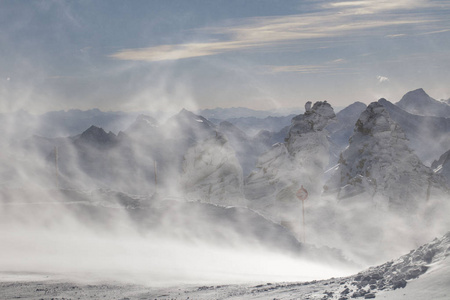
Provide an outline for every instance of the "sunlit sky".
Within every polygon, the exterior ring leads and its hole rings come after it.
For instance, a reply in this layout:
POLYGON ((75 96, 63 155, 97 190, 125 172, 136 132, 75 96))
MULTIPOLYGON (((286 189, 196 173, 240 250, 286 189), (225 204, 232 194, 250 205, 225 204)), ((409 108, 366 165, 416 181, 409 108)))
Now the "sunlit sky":
POLYGON ((335 106, 344 106, 357 101, 368 103, 382 97, 396 103, 407 91, 422 88, 435 99, 450 98, 450 0, 376 0, 346 1, 238 0, 82 1, 13 1, 1 0, 0 8, 0 113, 22 109, 37 113, 54 110, 99 108, 103 110, 119 110, 126 111, 210 108, 219 107, 246 107, 263 110, 281 107, 302 107, 306 101, 328 100, 335 106))

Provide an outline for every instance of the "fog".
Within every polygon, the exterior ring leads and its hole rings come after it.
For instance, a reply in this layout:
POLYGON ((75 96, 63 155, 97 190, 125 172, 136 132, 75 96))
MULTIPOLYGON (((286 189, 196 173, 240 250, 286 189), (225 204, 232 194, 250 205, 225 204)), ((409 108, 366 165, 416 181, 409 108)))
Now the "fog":
MULTIPOLYGON (((219 127, 202 117, 185 110, 172 115, 141 116, 115 134, 86 124, 86 130, 73 135, 56 138, 38 137, 19 130, 14 126, 21 123, 20 115, 10 115, 0 145, 2 149, 0 160, 0 235, 2 239, 0 250, 0 271, 47 274, 57 274, 71 280, 90 282, 114 281, 159 286, 186 284, 223 284, 248 282, 305 281, 348 275, 366 267, 392 259, 446 232, 450 224, 447 217, 450 210, 447 191, 436 182, 423 185, 419 176, 433 176, 426 172, 418 174, 419 186, 410 186, 417 193, 407 198, 404 207, 392 207, 392 200, 381 192, 377 195, 371 187, 362 193, 343 198, 331 192, 323 194, 323 186, 327 183, 323 173, 328 166, 330 147, 325 126, 334 122, 331 105, 321 117, 310 112, 306 113, 296 118, 287 143, 279 143, 272 147, 263 143, 248 146, 253 141, 239 135, 228 137, 219 131, 219 127), (309 190, 309 197, 305 204, 305 221, 301 215, 301 205, 294 194, 302 184, 309 190), (241 161, 256 162, 250 175, 244 178, 242 166, 236 155, 239 151, 241 161)), ((385 188, 392 183, 395 191, 406 187, 406 183, 392 180, 385 188)), ((409 163, 405 157, 395 161, 400 166, 409 163)), ((32 127, 39 127, 43 119, 36 119, 32 127)), ((396 202, 405 200, 400 195, 396 202)))
MULTIPOLYGON (((211 232, 202 222, 195 233, 183 227, 184 217, 173 215, 182 211, 170 210, 170 216, 161 216, 161 222, 168 220, 167 226, 151 228, 142 225, 145 220, 138 223, 128 210, 118 203, 114 197, 108 199, 108 203, 91 203, 79 200, 67 201, 68 196, 53 190, 20 190, 3 193, 0 215, 2 245, 0 249, 0 264, 2 272, 18 272, 56 275, 66 279, 82 282, 117 282, 139 284, 151 286, 166 286, 184 284, 222 284, 231 283, 309 280, 347 275, 353 268, 338 268, 315 262, 282 248, 274 249, 251 239, 244 239, 235 229, 216 227, 217 231, 211 232)), ((152 214, 144 213, 144 218, 153 218, 152 214)), ((196 217, 191 214, 190 219, 196 217)))

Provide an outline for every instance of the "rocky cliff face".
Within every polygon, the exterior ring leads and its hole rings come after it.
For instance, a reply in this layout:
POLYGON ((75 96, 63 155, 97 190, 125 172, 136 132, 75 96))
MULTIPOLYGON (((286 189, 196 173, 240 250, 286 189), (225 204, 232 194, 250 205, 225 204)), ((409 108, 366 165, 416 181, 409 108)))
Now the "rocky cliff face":
POLYGON ((310 101, 305 105, 306 113, 293 118, 285 143, 279 143, 274 145, 271 150, 259 157, 256 170, 251 173, 246 179, 245 192, 246 196, 249 201, 249 206, 265 213, 278 220, 290 220, 293 208, 300 204, 294 193, 303 185, 308 191, 310 196, 318 196, 321 192, 321 180, 324 169, 328 163, 329 153, 329 143, 327 138, 328 132, 324 129, 335 116, 334 112, 330 104, 326 102, 316 102, 312 107, 310 101))
POLYGON ((351 137, 349 146, 341 155, 338 169, 334 177, 328 182, 326 189, 331 190, 335 189, 338 193, 338 197, 342 199, 357 196, 363 199, 369 199, 383 206, 400 208, 409 210, 416 208, 418 204, 426 202, 432 194, 438 193, 443 188, 442 179, 434 174, 432 170, 424 165, 408 146, 408 142, 403 131, 398 124, 393 121, 384 107, 379 102, 372 102, 361 115, 356 123, 353 136, 351 137))
POLYGON ((445 179, 447 183, 448 186, 450 186, 450 150, 440 156, 440 158, 432 163, 431 167, 435 173, 442 175, 445 179))

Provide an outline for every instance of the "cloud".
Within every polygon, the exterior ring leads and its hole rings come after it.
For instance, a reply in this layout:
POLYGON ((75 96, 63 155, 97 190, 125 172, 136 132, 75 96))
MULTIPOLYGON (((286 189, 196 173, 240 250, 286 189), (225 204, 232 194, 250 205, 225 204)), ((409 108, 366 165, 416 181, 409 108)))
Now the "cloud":
POLYGON ((355 71, 351 67, 345 66, 347 60, 340 58, 334 60, 325 62, 321 64, 307 65, 289 65, 285 66, 275 65, 268 65, 264 66, 265 70, 263 73, 289 73, 294 72, 292 73, 314 74, 318 73, 339 74, 353 72, 355 71))
POLYGON ((389 11, 402 10, 408 10, 439 6, 438 5, 427 0, 399 0, 395 1, 387 0, 381 0, 377 1, 369 0, 364 0, 362 1, 351 1, 335 2, 323 5, 326 8, 330 8, 345 9, 349 12, 356 14, 372 14, 389 11))
POLYGON ((392 4, 390 1, 357 1, 333 3, 326 5, 326 9, 313 13, 281 16, 257 17, 242 19, 239 25, 228 27, 205 28, 197 30, 204 34, 223 38, 219 40, 193 42, 189 43, 158 45, 153 47, 132 49, 124 49, 111 54, 110 57, 118 60, 145 61, 153 62, 157 61, 174 60, 214 55, 237 51, 244 51, 277 46, 277 50, 281 47, 291 44, 308 41, 318 42, 337 38, 353 40, 358 37, 362 38, 372 35, 380 35, 379 28, 385 33, 386 27, 395 28, 414 25, 418 28, 432 28, 438 31, 442 29, 434 17, 429 15, 419 15, 412 13, 403 13, 414 8, 421 8, 431 6, 430 2, 418 0, 412 1, 401 0, 392 4))
POLYGON ((329 63, 337 64, 341 64, 346 62, 346 60, 341 58, 334 60, 329 63))
POLYGON ((266 66, 266 70, 267 69, 272 73, 282 73, 291 72, 307 74, 318 73, 326 73, 332 71, 323 65, 291 65, 289 66, 266 66))
POLYGON ((389 35, 386 35, 387 38, 394 38, 406 36, 406 34, 393 34, 389 35))
POLYGON ((441 30, 434 31, 428 32, 426 32, 418 34, 419 35, 437 34, 442 33, 449 32, 450 30, 450 29, 443 29, 441 30))
POLYGON ((378 81, 380 84, 385 82, 389 82, 389 78, 384 76, 377 76, 378 81))

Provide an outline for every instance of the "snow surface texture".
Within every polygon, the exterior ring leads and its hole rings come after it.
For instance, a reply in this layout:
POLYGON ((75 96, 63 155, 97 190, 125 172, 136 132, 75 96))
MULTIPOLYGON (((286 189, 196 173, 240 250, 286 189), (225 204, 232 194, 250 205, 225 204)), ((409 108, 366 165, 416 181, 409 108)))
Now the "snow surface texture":
POLYGON ((293 214, 293 208, 298 207, 298 201, 295 196, 296 191, 303 185, 313 197, 321 194, 321 180, 324 170, 328 163, 329 151, 328 133, 325 128, 331 120, 336 117, 330 104, 326 102, 316 102, 311 108, 311 102, 307 102, 305 106, 305 114, 293 117, 286 142, 273 145, 271 150, 264 154, 258 159, 257 168, 245 180, 245 194, 249 202, 249 207, 255 209, 280 221, 289 221, 298 217, 293 214))
POLYGON ((339 168, 334 177, 327 183, 327 187, 331 192, 337 187, 339 199, 343 199, 358 195, 364 199, 369 199, 383 207, 392 207, 405 210, 415 210, 420 203, 424 203, 434 196, 442 196, 446 188, 441 177, 434 175, 433 171, 424 165, 408 146, 408 141, 399 125, 392 120, 384 107, 377 102, 372 102, 361 115, 356 124, 354 133, 350 140, 349 147, 342 153, 339 163, 339 168))

